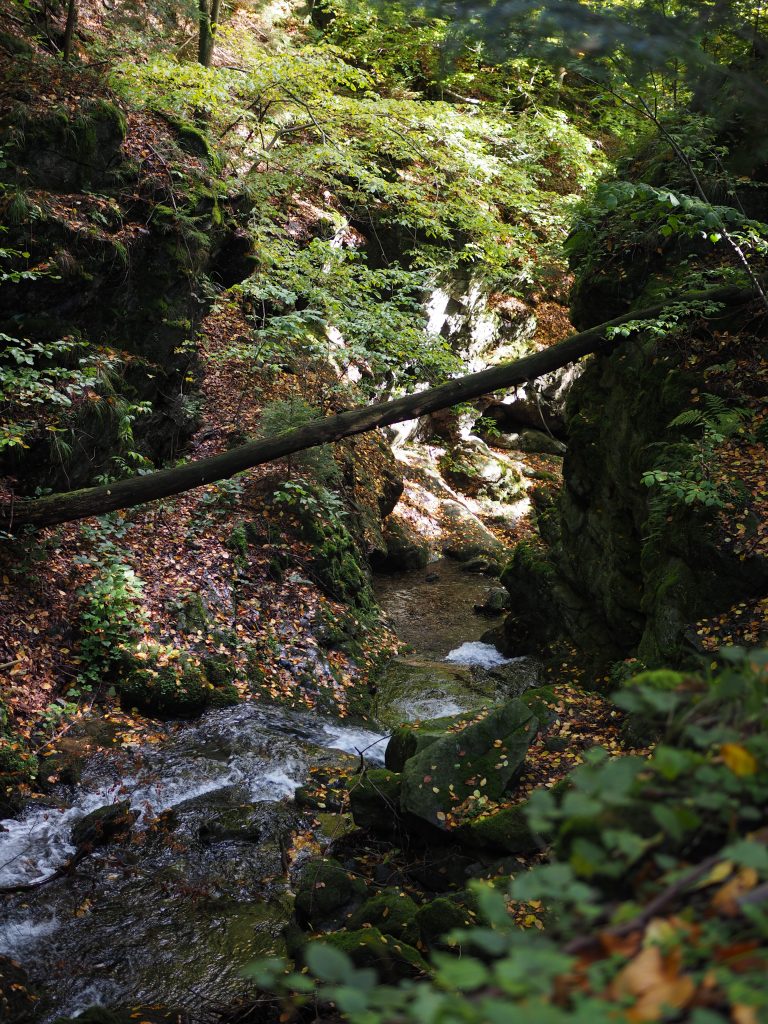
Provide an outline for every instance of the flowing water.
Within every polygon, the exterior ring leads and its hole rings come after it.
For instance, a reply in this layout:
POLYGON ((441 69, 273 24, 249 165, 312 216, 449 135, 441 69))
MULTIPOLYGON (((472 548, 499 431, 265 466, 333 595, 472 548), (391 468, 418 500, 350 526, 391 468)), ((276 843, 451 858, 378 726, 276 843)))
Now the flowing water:
MULTIPOLYGON (((129 839, 98 848, 68 875, 31 892, 0 898, 0 952, 19 960, 52 1001, 52 1016, 77 1013, 92 1004, 159 1002, 191 1010, 232 999, 243 988, 239 970, 256 956, 281 950, 281 932, 290 912, 285 850, 303 818, 291 798, 313 767, 337 764, 364 751, 369 763, 383 762, 387 731, 252 702, 207 713, 196 723, 169 727, 161 743, 92 756, 77 786, 59 788, 42 804, 33 802, 19 818, 0 822, 0 887, 45 879, 73 855, 72 829, 89 811, 125 801, 137 818, 129 839)), ((490 584, 447 563, 438 566, 439 580, 426 582, 423 574, 406 574, 378 582, 378 600, 399 632, 424 660, 417 663, 421 688, 400 696, 394 720, 432 717, 461 712, 485 699, 472 691, 474 677, 515 668, 515 662, 478 639, 488 623, 471 612, 490 584), (439 681, 444 671, 453 685, 439 681)))

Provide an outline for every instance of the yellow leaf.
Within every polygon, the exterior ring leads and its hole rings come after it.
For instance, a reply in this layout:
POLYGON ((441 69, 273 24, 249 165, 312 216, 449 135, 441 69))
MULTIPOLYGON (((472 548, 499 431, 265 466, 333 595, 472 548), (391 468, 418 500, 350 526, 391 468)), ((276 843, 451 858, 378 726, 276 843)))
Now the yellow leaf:
POLYGON ((757 762, 753 755, 745 748, 739 744, 731 743, 726 743, 721 746, 720 753, 724 762, 735 775, 742 776, 747 776, 755 774, 758 766, 757 762))

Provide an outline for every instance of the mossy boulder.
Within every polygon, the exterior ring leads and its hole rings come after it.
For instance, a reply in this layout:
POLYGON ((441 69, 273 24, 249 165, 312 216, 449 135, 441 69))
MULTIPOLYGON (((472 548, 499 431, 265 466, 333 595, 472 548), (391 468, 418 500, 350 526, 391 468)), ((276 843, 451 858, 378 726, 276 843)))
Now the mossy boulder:
POLYGON ((355 823, 360 827, 376 833, 390 834, 397 826, 401 787, 401 776, 386 769, 370 769, 361 776, 355 777, 348 782, 350 804, 355 823))
POLYGON ((471 495, 484 496, 496 501, 511 502, 520 498, 525 491, 520 470, 504 456, 492 452, 485 443, 476 438, 472 438, 453 449, 440 459, 438 465, 443 476, 450 484, 471 495))
POLYGON ((503 625, 503 649, 511 654, 526 654, 555 639, 560 633, 560 621, 556 592, 556 570, 543 550, 527 541, 522 541, 515 546, 510 559, 501 576, 501 582, 508 594, 508 615, 503 625))
POLYGON ((217 684, 207 676, 204 666, 184 651, 158 644, 144 647, 130 659, 118 683, 119 694, 124 707, 134 707, 162 718, 192 718, 207 708, 227 706, 239 702, 238 691, 229 683, 217 684))
POLYGON ((418 721, 397 726, 391 736, 385 752, 385 767, 395 772, 401 772, 409 759, 446 736, 449 729, 471 719, 472 711, 460 716, 449 716, 424 722, 418 721))
POLYGON ((479 602, 474 605, 474 611, 478 614, 490 618, 501 615, 508 608, 509 602, 509 593, 504 587, 492 587, 486 594, 482 602, 479 602))
POLYGON ((407 761, 402 774, 401 809, 441 829, 445 829, 448 815, 456 805, 474 795, 492 800, 499 800, 521 767, 538 727, 538 719, 522 701, 516 699, 491 710, 478 721, 466 725, 459 731, 450 733, 407 761))
POLYGON ((24 122, 24 149, 18 158, 28 164, 34 182, 44 187, 81 189, 88 185, 108 185, 112 183, 110 172, 122 159, 120 149, 126 137, 127 127, 125 117, 119 107, 104 99, 84 101, 74 113, 63 107, 57 107, 41 115, 37 113, 24 122))
POLYGON ((4 1024, 31 1024, 40 1020, 44 1009, 40 995, 29 979, 22 966, 13 959, 0 955, 0 1021, 4 1024))
POLYGON ((408 895, 396 889, 384 889, 375 896, 368 900, 354 912, 347 922, 346 927, 350 930, 355 930, 370 926, 376 927, 397 938, 413 946, 419 941, 419 930, 416 923, 417 905, 408 895))
POLYGON ((206 602, 201 594, 195 591, 182 594, 169 604, 169 610, 175 615, 179 628, 185 632, 193 632, 208 628, 211 621, 210 613, 206 602))
POLYGON ((462 831, 462 836, 472 845, 479 848, 505 852, 511 854, 528 854, 540 850, 544 844, 542 838, 534 833, 528 824, 524 805, 516 805, 475 820, 462 831))
POLYGON ((72 827, 71 840, 73 845, 79 848, 86 846, 96 847, 104 845, 115 839, 123 837, 129 832, 137 817, 136 812, 131 811, 129 801, 123 801, 118 803, 104 806, 96 809, 83 817, 72 827))
POLYGON ((340 931, 322 937, 322 941, 333 946, 346 954, 351 960, 355 967, 375 969, 380 979, 386 983, 429 973, 429 966, 418 951, 403 941, 374 927, 351 931, 340 931))
POLYGON ((372 553, 371 565, 378 572, 397 572, 422 569, 426 567, 430 559, 430 542, 414 528, 408 521, 397 515, 390 515, 384 523, 383 532, 384 550, 372 553))
POLYGON ((454 929, 468 927, 473 923, 468 909, 454 899, 446 897, 439 897, 419 907, 416 916, 416 921, 422 941, 431 947, 447 945, 444 941, 446 935, 454 929))
POLYGON ((345 869, 338 861, 330 859, 313 859, 304 866, 301 872, 296 890, 295 913, 300 924, 316 929, 324 926, 328 927, 340 922, 347 913, 366 896, 365 882, 345 869))
POLYGON ((456 501, 449 500, 441 502, 440 517, 445 536, 443 542, 442 549, 445 554, 462 562, 468 562, 473 559, 481 557, 498 561, 504 557, 504 546, 483 524, 480 520, 463 505, 456 501))
POLYGON ((202 823, 199 829, 200 838, 205 842, 211 843, 223 841, 233 841, 249 843, 254 843, 260 841, 262 834, 262 822, 257 808, 252 804, 244 804, 239 806, 223 809, 202 823))

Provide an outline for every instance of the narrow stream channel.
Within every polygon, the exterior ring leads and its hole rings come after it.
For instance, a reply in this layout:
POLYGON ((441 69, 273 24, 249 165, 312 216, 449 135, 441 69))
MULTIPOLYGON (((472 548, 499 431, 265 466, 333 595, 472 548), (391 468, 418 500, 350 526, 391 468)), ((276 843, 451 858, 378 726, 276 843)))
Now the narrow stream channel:
MULTIPOLYGON (((52 1016, 77 1013, 92 1004, 159 1002, 190 1010, 204 1002, 220 1004, 235 997, 243 986, 238 971, 254 957, 281 950, 281 932, 290 911, 284 853, 303 817, 291 797, 316 766, 333 766, 365 749, 369 762, 382 763, 386 744, 386 726, 357 725, 265 704, 249 703, 208 713, 196 723, 168 728, 166 740, 158 744, 91 757, 76 787, 60 787, 44 805, 35 802, 18 818, 0 822, 0 887, 48 877, 73 854, 72 829, 89 811, 126 800, 137 816, 130 840, 99 848, 68 876, 30 892, 0 898, 0 952, 17 959, 50 997, 52 1016)), ((422 572, 377 580, 377 595, 383 610, 415 655, 422 675, 437 662, 490 669, 510 662, 478 639, 488 624, 471 610, 489 587, 487 580, 465 574, 453 563, 430 566, 431 583, 422 572)), ((398 708, 399 718, 434 717, 466 709, 460 697, 445 694, 436 681, 434 690, 398 708)))

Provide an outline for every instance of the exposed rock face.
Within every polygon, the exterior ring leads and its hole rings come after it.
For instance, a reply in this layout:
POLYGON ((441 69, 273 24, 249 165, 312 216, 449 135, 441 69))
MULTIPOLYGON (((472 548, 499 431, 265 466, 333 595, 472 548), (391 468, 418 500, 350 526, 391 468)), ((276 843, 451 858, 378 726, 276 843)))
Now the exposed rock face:
POLYGON ((564 437, 566 432, 566 405, 569 392, 584 370, 580 363, 557 370, 511 392, 501 401, 491 402, 485 409, 483 415, 494 421, 500 430, 507 431, 529 428, 540 430, 544 427, 559 437, 564 437))
POLYGON ((503 627, 505 649, 520 652, 564 634, 607 661, 635 654, 649 665, 680 661, 688 627, 698 618, 727 609, 733 602, 763 593, 768 585, 768 564, 761 556, 742 560, 722 547, 716 515, 702 506, 679 504, 654 521, 651 515, 652 492, 642 482, 643 473, 663 463, 672 466, 691 455, 679 431, 670 430, 669 423, 691 404, 691 396, 711 388, 704 368, 691 369, 680 346, 648 337, 591 362, 570 394, 567 413, 569 444, 564 463, 564 490, 555 503, 539 509, 539 527, 549 550, 537 553, 525 545, 517 547, 503 580, 509 591, 512 614, 503 627))
POLYGON ((486 528, 480 520, 463 505, 456 501, 446 501, 441 505, 440 514, 447 537, 443 544, 443 552, 451 557, 463 562, 482 556, 492 560, 501 560, 505 549, 501 542, 486 528))
MULTIPOLYGON (((84 341, 76 356, 92 356, 98 346, 105 346, 103 373, 114 393, 113 409, 123 400, 151 403, 151 412, 134 417, 134 447, 156 462, 173 456, 196 427, 198 412, 183 381, 194 369, 195 357, 188 344, 208 306, 202 286, 206 276, 228 285, 245 278, 251 270, 250 244, 237 220, 237 201, 219 200, 206 156, 185 155, 182 138, 158 120, 151 125, 153 144, 143 149, 146 126, 136 114, 127 119, 117 105, 105 99, 84 99, 74 111, 65 104, 42 110, 20 99, 0 121, 0 143, 8 160, 0 180, 17 191, 19 209, 3 243, 20 254, 4 270, 45 269, 4 286, 0 300, 0 330, 12 337, 46 344, 67 337, 84 341)), ((105 402, 98 416, 93 402, 85 400, 74 406, 66 438, 71 454, 52 458, 49 433, 31 439, 29 450, 15 448, 5 453, 1 471, 23 477, 26 486, 41 485, 68 490, 91 482, 96 474, 110 468, 112 456, 119 451, 119 422, 105 402)), ((100 391, 97 375, 94 394, 100 391)))
POLYGON ((371 558, 372 567, 378 572, 398 572, 425 568, 430 559, 430 543, 404 517, 392 514, 385 521, 383 529, 383 538, 387 549, 382 552, 375 551, 371 558))
POLYGON ((490 364, 521 356, 535 329, 536 321, 532 309, 519 300, 509 296, 491 296, 481 279, 457 273, 453 278, 443 283, 432 292, 427 305, 429 333, 440 335, 447 340, 453 350, 465 360, 470 370, 480 369, 490 364))

